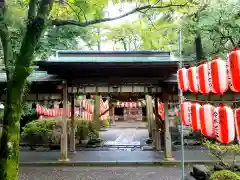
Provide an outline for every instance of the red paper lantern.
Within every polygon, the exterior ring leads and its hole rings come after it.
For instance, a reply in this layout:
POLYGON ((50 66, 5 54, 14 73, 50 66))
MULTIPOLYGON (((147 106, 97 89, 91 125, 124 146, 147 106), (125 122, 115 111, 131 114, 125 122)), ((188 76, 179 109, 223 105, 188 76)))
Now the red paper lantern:
POLYGON ((219 107, 215 108, 214 115, 214 122, 216 135, 216 139, 220 142, 224 144, 228 144, 234 140, 235 136, 234 117, 233 110, 225 105, 220 105, 219 107))
POLYGON ((180 106, 181 116, 181 120, 183 124, 184 125, 188 126, 191 125, 191 103, 189 102, 183 102, 180 106))
POLYGON ((53 112, 53 117, 56 117, 57 116, 57 112, 56 108, 54 108, 52 114, 53 112))
POLYGON ((209 94, 211 90, 209 80, 210 72, 210 68, 209 63, 205 63, 200 65, 199 65, 197 69, 198 70, 198 74, 199 88, 199 92, 203 94, 207 95, 209 94))
POLYGON ((37 104, 36 105, 36 110, 37 114, 42 115, 43 113, 43 107, 41 105, 37 104))
POLYGON ((224 61, 217 57, 214 57, 210 63, 211 71, 211 81, 209 82, 212 82, 211 87, 211 91, 216 94, 221 94, 221 95, 228 90, 228 77, 227 72, 226 61, 224 61))
POLYGON ((187 70, 186 68, 182 68, 178 70, 177 73, 178 85, 180 90, 184 92, 188 90, 188 83, 187 70))
POLYGON ((236 133, 238 142, 240 145, 240 108, 236 108, 235 111, 235 115, 234 113, 235 119, 236 133))
POLYGON ((158 112, 160 116, 162 119, 163 121, 164 119, 164 103, 159 103, 158 106, 158 112))
POLYGON ((211 137, 209 138, 215 137, 214 119, 214 108, 213 106, 209 104, 206 104, 200 107, 200 117, 201 131, 204 136, 211 137))
POLYGON ((192 127, 193 131, 197 131, 201 130, 200 117, 200 109, 201 105, 198 103, 192 103, 191 108, 192 125, 192 127))
POLYGON ((42 109, 42 114, 43 116, 47 116, 47 110, 44 106, 42 109))
POLYGON ((199 88, 199 84, 197 71, 197 67, 193 66, 195 67, 190 67, 187 71, 188 85, 189 91, 193 92, 194 93, 198 93, 199 88))
POLYGON ((229 82, 231 90, 236 92, 240 92, 240 80, 239 82, 240 76, 240 48, 237 48, 232 51, 232 52, 228 54, 227 63, 228 74, 229 78, 229 82))

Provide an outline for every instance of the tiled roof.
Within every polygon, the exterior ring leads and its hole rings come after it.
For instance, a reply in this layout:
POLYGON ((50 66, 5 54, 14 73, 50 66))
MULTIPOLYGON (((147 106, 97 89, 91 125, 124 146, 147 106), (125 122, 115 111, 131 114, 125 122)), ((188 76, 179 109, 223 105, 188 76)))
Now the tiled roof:
POLYGON ((57 58, 52 58, 47 61, 50 62, 86 62, 98 62, 105 63, 103 62, 110 63, 116 63, 120 62, 125 63, 133 63, 150 62, 167 62, 171 61, 171 58, 169 57, 61 57, 57 58))
MULTIPOLYGON (((27 80, 30 82, 41 82, 52 81, 56 81, 61 80, 55 75, 51 75, 44 71, 35 71, 31 74, 30 75, 27 80)), ((0 71, 0 82, 6 82, 7 78, 6 80, 6 73, 4 71, 0 71)))

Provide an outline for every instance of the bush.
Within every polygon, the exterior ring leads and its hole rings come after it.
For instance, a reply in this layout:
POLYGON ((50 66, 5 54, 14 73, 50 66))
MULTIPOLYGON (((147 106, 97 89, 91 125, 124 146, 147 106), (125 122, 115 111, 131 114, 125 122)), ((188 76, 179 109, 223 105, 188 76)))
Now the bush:
POLYGON ((239 176, 235 173, 228 170, 223 170, 221 171, 216 171, 210 178, 210 180, 240 180, 240 176, 239 176))
POLYGON ((91 139, 94 138, 98 138, 99 136, 99 132, 97 131, 93 122, 88 120, 76 119, 76 138, 79 140, 86 140, 87 138, 91 139))
POLYGON ((204 145, 208 148, 211 154, 211 155, 215 156, 215 158, 219 160, 222 167, 224 167, 221 169, 228 170, 234 170, 234 168, 233 168, 236 162, 236 156, 238 156, 240 152, 240 146, 238 145, 231 144, 227 145, 218 144, 218 143, 216 144, 211 141, 205 139, 204 141, 204 145), (232 160, 232 162, 229 162, 230 157, 232 160))
POLYGON ((100 120, 101 122, 101 127, 104 128, 109 128, 110 126, 110 120, 108 119, 104 120, 100 120))
POLYGON ((45 133, 49 132, 54 129, 54 128, 57 124, 57 121, 54 119, 41 119, 43 120, 38 120, 32 121, 26 124, 23 128, 23 132, 26 134, 32 134, 41 133, 45 133))
MULTIPOLYGON (((37 120, 27 123, 23 129, 23 131, 24 135, 22 136, 24 141, 27 143, 32 144, 36 143, 37 144, 43 144, 47 143, 54 144, 58 144, 60 143, 61 135, 61 120, 55 119, 44 119, 40 120, 37 120)), ((88 120, 76 119, 75 138, 80 141, 82 140, 86 140, 99 137, 99 133, 94 126, 93 122, 88 120)), ((68 133, 70 133, 70 125, 71 125, 70 121, 68 121, 68 133)))

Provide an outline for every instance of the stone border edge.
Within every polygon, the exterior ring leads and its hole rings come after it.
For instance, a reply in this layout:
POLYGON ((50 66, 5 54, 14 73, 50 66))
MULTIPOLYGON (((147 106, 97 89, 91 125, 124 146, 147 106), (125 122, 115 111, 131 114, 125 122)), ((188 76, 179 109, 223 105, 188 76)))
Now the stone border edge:
MULTIPOLYGON (((157 161, 135 162, 131 162, 111 161, 85 161, 87 162, 79 161, 71 161, 61 162, 57 161, 37 162, 24 162, 20 163, 20 167, 29 166, 83 166, 87 167, 92 166, 100 166, 104 167, 109 166, 179 166, 181 165, 181 161, 175 160, 173 161, 157 161)), ((196 164, 212 165, 220 161, 213 160, 203 161, 194 160, 192 161, 185 161, 185 165, 188 166, 195 164, 196 164)))

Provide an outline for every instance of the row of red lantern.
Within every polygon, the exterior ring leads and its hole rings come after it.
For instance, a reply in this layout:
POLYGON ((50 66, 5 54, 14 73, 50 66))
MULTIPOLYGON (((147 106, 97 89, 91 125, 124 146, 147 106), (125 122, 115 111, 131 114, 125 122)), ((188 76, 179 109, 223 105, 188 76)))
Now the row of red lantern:
MULTIPOLYGON (((162 119, 163 121, 165 119, 164 114, 164 103, 158 103, 158 112, 160 116, 162 119)), ((179 111, 178 110, 176 107, 175 111, 175 115, 178 116, 179 111)))
MULTIPOLYGON (((40 115, 49 117, 53 117, 62 116, 63 112, 63 109, 61 108, 54 107, 53 109, 45 108, 44 106, 37 104, 36 105, 36 112, 40 115)), ((71 109, 69 108, 67 108, 67 116, 70 117, 71 115, 71 109)), ((76 114, 79 110, 79 108, 75 108, 75 112, 76 114)))
POLYGON ((229 88, 235 92, 240 92, 240 80, 239 82, 240 74, 240 49, 238 48, 229 53, 228 56, 227 61, 222 60, 217 57, 213 58, 211 62, 209 62, 202 64, 197 67, 196 66, 188 68, 182 68, 177 71, 179 89, 184 92, 189 91, 195 93, 201 93, 206 95, 211 92, 217 94, 222 94, 226 92, 229 88))
POLYGON ((118 102, 117 103, 117 107, 126 108, 141 108, 142 107, 141 102, 120 102, 122 103, 118 102))
MULTIPOLYGON (((47 117, 57 117, 62 116, 63 112, 63 108, 58 108, 54 107, 53 109, 46 108, 38 104, 36 104, 36 111, 39 115, 47 117)), ((81 117, 86 120, 92 120, 93 118, 93 114, 87 111, 83 111, 81 114, 81 117)), ((75 106, 75 111, 74 109, 75 115, 80 115, 80 111, 78 107, 77 109, 75 106)), ((71 117, 71 108, 67 108, 67 116, 70 117, 71 117)), ((101 120, 107 119, 109 118, 107 114, 100 117, 101 120)))
MULTIPOLYGON (((94 105, 87 102, 88 101, 84 99, 83 101, 82 99, 82 105, 85 110, 92 114, 93 114, 94 109, 94 105)), ((108 102, 103 102, 101 98, 100 105, 100 111, 101 113, 105 112, 108 108, 108 102)))
POLYGON ((216 137, 216 139, 220 142, 224 144, 228 144, 232 142, 235 138, 235 129, 236 129, 238 141, 240 145, 240 108, 238 108, 234 110, 229 107, 225 105, 219 105, 219 106, 215 108, 215 107, 209 104, 201 105, 198 103, 185 102, 181 104, 181 119, 183 124, 187 126, 191 126, 194 131, 198 131, 201 130, 202 134, 205 136, 212 138, 216 137))

